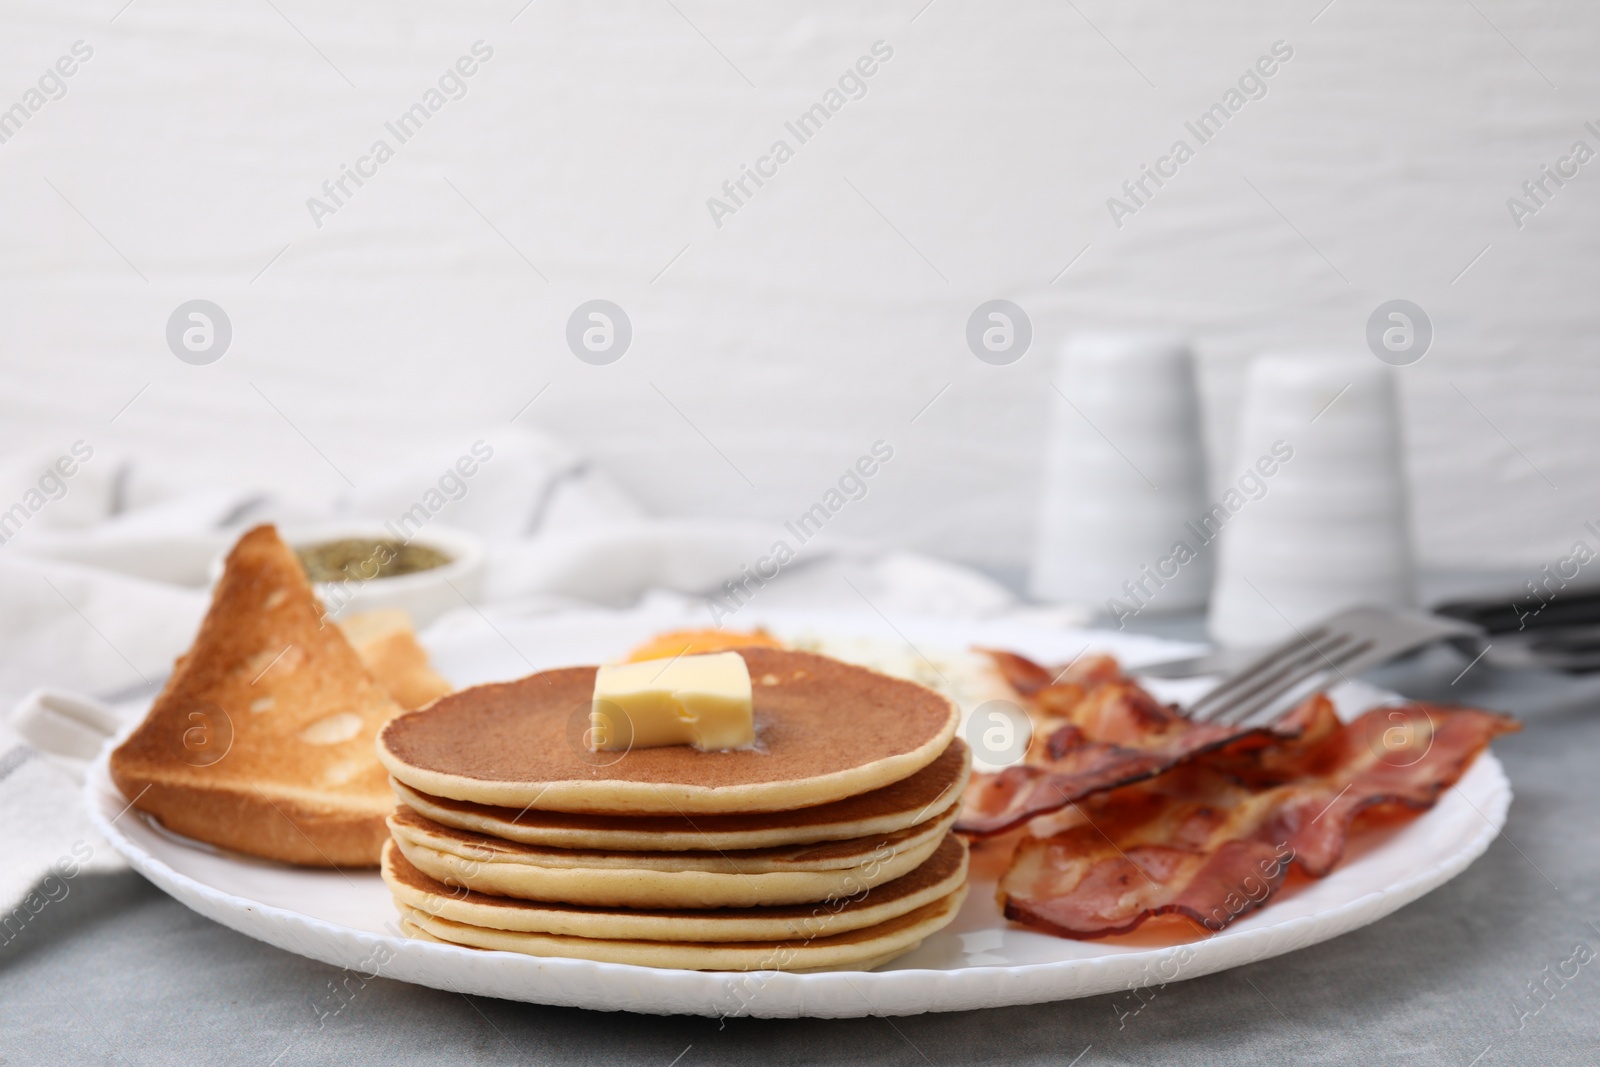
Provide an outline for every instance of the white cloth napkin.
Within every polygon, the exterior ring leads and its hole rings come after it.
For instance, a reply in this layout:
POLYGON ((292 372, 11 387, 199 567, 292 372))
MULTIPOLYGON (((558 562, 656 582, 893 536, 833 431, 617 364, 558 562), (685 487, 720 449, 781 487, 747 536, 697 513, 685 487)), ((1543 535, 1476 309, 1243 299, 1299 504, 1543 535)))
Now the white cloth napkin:
MULTIPOLYGON (((500 426, 471 435, 420 443, 396 457, 384 482, 361 487, 333 505, 239 490, 171 487, 130 456, 94 455, 67 481, 68 491, 36 510, 0 547, 0 708, 13 708, 0 729, 0 835, 9 859, 0 869, 0 918, 30 915, 81 870, 112 870, 122 862, 86 821, 80 791, 84 768, 120 724, 117 696, 135 695, 140 707, 189 643, 209 603, 208 581, 216 560, 244 528, 261 520, 291 524, 343 519, 385 519, 404 513, 443 478, 448 499, 428 520, 475 533, 489 547, 480 605, 530 611, 630 604, 662 590, 694 598, 713 596, 769 551, 779 531, 770 523, 648 517, 585 458, 525 428, 500 426), (460 458, 487 453, 468 478, 447 479, 460 458)), ((1009 591, 975 571, 915 554, 821 538, 759 594, 767 606, 824 606, 850 587, 883 611, 987 617, 1019 608, 1009 591)), ((44 454, 0 465, 0 499, 19 499, 57 457, 44 454)), ((1059 621, 1083 621, 1069 610, 1059 621)))

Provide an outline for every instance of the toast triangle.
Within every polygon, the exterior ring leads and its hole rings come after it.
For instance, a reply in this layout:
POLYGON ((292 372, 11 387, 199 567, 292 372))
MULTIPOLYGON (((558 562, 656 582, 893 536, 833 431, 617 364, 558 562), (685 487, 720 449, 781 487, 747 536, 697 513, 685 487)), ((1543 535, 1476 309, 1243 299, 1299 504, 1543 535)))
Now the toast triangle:
POLYGON ((374 611, 343 616, 337 624, 375 680, 406 710, 418 709, 453 691, 451 684, 433 669, 426 651, 417 640, 408 614, 402 609, 382 609, 374 611))
POLYGON ((198 634, 139 727, 111 754, 111 777, 136 808, 154 815, 171 831, 232 850, 296 864, 333 867, 376 866, 387 831, 384 820, 395 804, 374 748, 377 731, 402 709, 368 672, 338 626, 328 621, 295 555, 269 524, 251 529, 234 546, 198 634))

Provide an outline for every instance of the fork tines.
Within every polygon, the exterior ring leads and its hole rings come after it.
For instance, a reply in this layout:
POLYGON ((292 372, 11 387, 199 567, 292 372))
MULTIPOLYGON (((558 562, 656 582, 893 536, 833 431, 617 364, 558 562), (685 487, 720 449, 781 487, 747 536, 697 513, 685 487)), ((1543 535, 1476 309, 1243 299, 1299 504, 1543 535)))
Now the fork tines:
POLYGON ((1231 725, 1264 725, 1283 715, 1317 690, 1437 640, 1480 633, 1476 627, 1455 620, 1384 607, 1357 607, 1338 613, 1278 644, 1223 680, 1188 708, 1190 720, 1231 725))

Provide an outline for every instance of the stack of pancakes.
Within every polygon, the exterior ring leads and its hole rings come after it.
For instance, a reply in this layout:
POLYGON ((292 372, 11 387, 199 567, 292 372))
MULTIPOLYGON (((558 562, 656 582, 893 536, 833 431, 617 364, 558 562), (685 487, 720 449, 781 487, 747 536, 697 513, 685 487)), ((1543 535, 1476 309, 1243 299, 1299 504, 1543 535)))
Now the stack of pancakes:
POLYGON ((950 833, 969 772, 969 752, 954 735, 959 713, 951 701, 924 687, 809 653, 741 648, 752 678, 757 741, 753 748, 717 753, 676 746, 626 752, 590 752, 585 742, 596 668, 561 669, 456 693, 389 723, 378 747, 401 804, 391 820, 382 871, 411 936, 482 948, 644 965, 709 970, 869 969, 902 954, 953 920, 966 892, 967 854, 961 839, 950 833))

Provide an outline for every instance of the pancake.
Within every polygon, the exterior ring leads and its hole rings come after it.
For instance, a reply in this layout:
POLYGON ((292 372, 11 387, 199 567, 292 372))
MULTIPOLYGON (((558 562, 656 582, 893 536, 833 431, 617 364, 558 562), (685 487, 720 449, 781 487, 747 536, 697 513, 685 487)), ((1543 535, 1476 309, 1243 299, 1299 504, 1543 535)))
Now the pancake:
POLYGON ((934 819, 892 833, 845 840, 747 850, 681 850, 666 852, 630 850, 571 849, 521 844, 437 824, 414 811, 398 808, 387 820, 392 835, 403 844, 416 843, 472 861, 562 869, 724 873, 742 875, 796 871, 828 871, 856 868, 875 856, 884 859, 932 840, 935 844, 953 822, 957 813, 950 809, 934 819))
POLYGON ((952 893, 966 881, 967 849, 958 835, 947 835, 929 859, 910 873, 849 898, 829 903, 710 910, 605 908, 515 900, 447 886, 412 865, 393 841, 386 845, 381 874, 398 902, 435 917, 490 929, 592 938, 658 941, 773 941, 826 936, 873 925, 898 917, 952 893))
POLYGON ((693 851, 662 853, 556 849, 515 844, 428 823, 414 813, 399 811, 389 821, 394 840, 411 863, 439 882, 488 894, 529 900, 605 906, 696 909, 809 903, 851 896, 909 873, 932 856, 958 814, 954 807, 938 819, 889 835, 813 845, 726 853, 693 851))
MULTIPOLYGON (((889 952, 878 958, 865 960, 845 968, 839 967, 791 968, 787 973, 817 973, 847 969, 863 971, 872 970, 895 959, 920 946, 920 941, 909 948, 889 952)), ((427 943, 452 946, 458 948, 471 948, 476 946, 457 944, 435 936, 413 923, 402 915, 399 925, 400 931, 409 938, 427 943)))
POLYGON ((970 773, 970 754, 964 742, 957 738, 931 763, 908 778, 873 791, 823 805, 776 813, 689 816, 612 816, 494 807, 422 794, 395 780, 391 783, 400 802, 436 823, 524 844, 566 848, 657 851, 754 849, 889 834, 941 815, 960 800, 970 773))
POLYGON ((809 653, 763 648, 738 649, 752 675, 757 741, 750 749, 706 753, 687 746, 667 746, 621 753, 590 753, 582 742, 597 669, 583 666, 542 672, 514 682, 479 686, 440 698, 428 708, 402 715, 387 725, 378 740, 379 757, 395 779, 417 791, 439 797, 494 806, 586 813, 684 816, 789 810, 828 803, 901 781, 934 761, 953 738, 960 711, 949 699, 923 686, 809 653))
POLYGON ((637 939, 602 939, 491 929, 443 919, 397 903, 406 933, 422 933, 424 939, 483 949, 510 951, 541 957, 561 957, 654 967, 700 970, 812 971, 834 969, 871 969, 915 949, 925 938, 954 920, 967 891, 964 885, 948 895, 905 914, 868 927, 812 939, 731 942, 653 941, 637 939))

